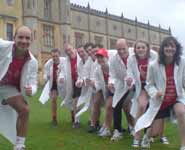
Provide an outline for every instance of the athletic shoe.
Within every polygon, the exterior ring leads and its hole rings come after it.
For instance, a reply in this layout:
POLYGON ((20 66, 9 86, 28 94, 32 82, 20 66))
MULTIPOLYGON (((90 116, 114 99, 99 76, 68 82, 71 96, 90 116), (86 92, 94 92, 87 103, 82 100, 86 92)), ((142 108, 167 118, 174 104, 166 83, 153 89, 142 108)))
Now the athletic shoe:
POLYGON ((97 128, 91 125, 90 127, 89 125, 88 133, 93 133, 97 132, 97 128))
POLYGON ((134 136, 134 128, 132 127, 128 127, 128 133, 132 136, 134 136))
POLYGON ((154 137, 150 137, 150 139, 149 137, 150 143, 154 143, 154 137))
POLYGON ((79 128, 80 128, 80 122, 74 122, 72 126, 72 128, 76 129, 79 128))
POLYGON ((123 135, 121 131, 120 133, 116 128, 113 133, 113 136, 111 137, 111 141, 117 141, 121 139, 122 139, 123 135))
POLYGON ((167 138, 167 137, 164 136, 160 138, 160 142, 163 144, 168 145, 169 143, 169 142, 167 138))
POLYGON ((98 135, 102 133, 104 131, 105 127, 103 125, 98 132, 98 135))
POLYGON ((132 147, 136 148, 140 147, 140 140, 134 139, 133 140, 132 147))
POLYGON ((148 136, 147 135, 146 133, 143 138, 141 143, 141 147, 146 148, 150 148, 150 140, 148 136))
POLYGON ((58 124, 57 120, 52 120, 51 124, 52 124, 53 127, 56 127, 58 124))
POLYGON ((180 150, 185 150, 185 146, 181 146, 180 150))
POLYGON ((14 146, 14 150, 25 150, 25 145, 21 144, 18 144, 14 146))
POLYGON ((98 135, 101 137, 106 137, 111 136, 111 133, 109 129, 108 128, 104 128, 104 130, 98 135))

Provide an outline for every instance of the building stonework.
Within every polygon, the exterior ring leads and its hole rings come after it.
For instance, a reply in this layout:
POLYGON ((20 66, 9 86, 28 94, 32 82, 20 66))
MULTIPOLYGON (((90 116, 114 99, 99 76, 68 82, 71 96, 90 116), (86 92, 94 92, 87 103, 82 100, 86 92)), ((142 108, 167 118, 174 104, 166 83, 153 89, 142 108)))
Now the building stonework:
POLYGON ((131 20, 124 17, 123 14, 120 16, 116 16, 108 13, 107 8, 104 12, 96 10, 90 8, 90 4, 86 7, 70 3, 70 0, 0 0, 0 37, 10 40, 17 27, 23 24, 29 26, 33 30, 33 34, 34 40, 31 48, 32 52, 36 55, 39 61, 40 70, 42 70, 42 66, 49 57, 49 53, 52 48, 60 48, 63 53, 64 43, 71 43, 75 47, 88 42, 98 43, 109 49, 115 48, 116 40, 119 38, 126 38, 128 42, 129 46, 133 46, 134 42, 138 39, 149 42, 152 48, 156 50, 158 49, 161 42, 165 37, 171 35, 171 29, 163 29, 159 26, 157 27, 150 25, 150 23, 145 24, 138 21, 136 17, 135 20, 131 20))

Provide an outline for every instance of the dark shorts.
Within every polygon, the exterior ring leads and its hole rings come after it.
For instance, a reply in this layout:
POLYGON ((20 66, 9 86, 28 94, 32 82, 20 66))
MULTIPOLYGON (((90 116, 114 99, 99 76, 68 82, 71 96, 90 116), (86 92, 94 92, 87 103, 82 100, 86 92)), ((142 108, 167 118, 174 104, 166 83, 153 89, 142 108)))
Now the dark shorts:
POLYGON ((58 92, 57 86, 57 82, 55 80, 53 83, 50 91, 56 90, 58 92))
POLYGON ((8 99, 15 96, 21 96, 22 95, 18 89, 14 86, 8 85, 0 85, 0 103, 4 105, 8 104, 6 102, 7 98, 8 99))
POLYGON ((109 96, 113 97, 114 93, 113 93, 109 90, 108 89, 107 94, 108 98, 109 96))
POLYGON ((169 106, 164 109, 160 110, 159 111, 156 116, 155 119, 156 120, 157 119, 161 119, 170 117, 171 112, 170 114, 170 112, 173 110, 173 106, 178 103, 181 103, 177 101, 175 103, 169 106))
POLYGON ((81 88, 76 87, 75 82, 73 84, 73 93, 72 98, 76 98, 80 96, 81 94, 81 88))
POLYGON ((145 90, 145 88, 146 82, 142 83, 141 84, 141 89, 144 90, 145 90))

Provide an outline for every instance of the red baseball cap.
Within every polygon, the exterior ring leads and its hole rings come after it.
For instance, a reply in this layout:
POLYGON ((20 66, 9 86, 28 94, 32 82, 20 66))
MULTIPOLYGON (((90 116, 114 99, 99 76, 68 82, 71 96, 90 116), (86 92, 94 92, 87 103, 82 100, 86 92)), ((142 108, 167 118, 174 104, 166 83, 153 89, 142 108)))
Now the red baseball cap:
POLYGON ((108 57, 108 54, 107 49, 103 48, 102 48, 98 50, 95 55, 97 56, 98 55, 105 57, 109 58, 108 57))

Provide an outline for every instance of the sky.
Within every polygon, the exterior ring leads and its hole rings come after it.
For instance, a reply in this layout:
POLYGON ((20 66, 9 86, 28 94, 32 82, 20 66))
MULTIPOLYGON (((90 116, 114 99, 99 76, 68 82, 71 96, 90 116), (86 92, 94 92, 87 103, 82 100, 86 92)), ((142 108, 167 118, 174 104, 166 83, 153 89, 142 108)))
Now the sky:
POLYGON ((137 20, 144 23, 148 23, 148 19, 150 23, 150 24, 158 27, 160 23, 162 28, 169 29, 170 26, 172 33, 173 37, 174 36, 179 40, 185 50, 185 0, 71 0, 71 4, 72 3, 78 4, 83 6, 87 6, 88 2, 89 2, 91 8, 103 11, 107 8, 109 13, 112 14, 116 15, 121 16, 121 13, 123 13, 124 17, 134 20, 137 16, 137 20))

